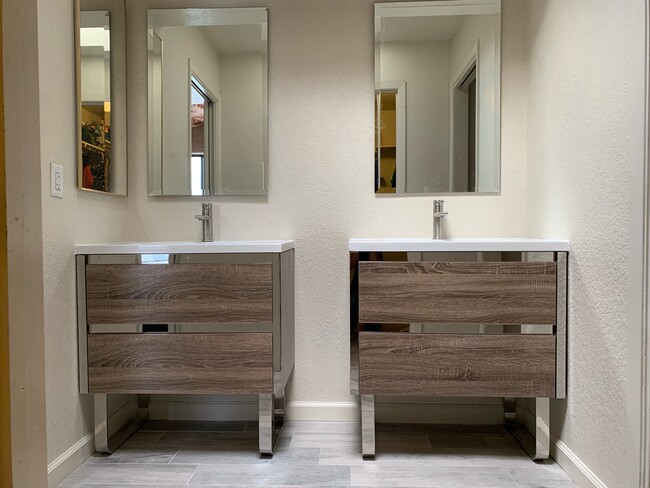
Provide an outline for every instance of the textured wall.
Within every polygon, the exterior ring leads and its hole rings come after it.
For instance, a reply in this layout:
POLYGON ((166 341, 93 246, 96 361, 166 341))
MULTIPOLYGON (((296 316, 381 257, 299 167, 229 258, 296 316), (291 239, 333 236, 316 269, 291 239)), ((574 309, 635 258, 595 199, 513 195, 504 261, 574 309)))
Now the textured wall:
MULTIPOLYGON (((294 238, 297 244, 296 257, 297 359, 291 399, 312 402, 345 402, 351 400, 348 391, 348 303, 347 242, 350 237, 379 236, 430 236, 432 232, 432 197, 379 198, 373 194, 373 35, 373 1, 271 0, 269 4, 270 68, 270 196, 257 198, 211 198, 219 206, 221 238, 294 238)), ((42 184, 45 281, 44 285, 48 435, 48 459, 51 463, 91 430, 92 412, 89 401, 77 394, 76 330, 73 249, 74 243, 129 239, 160 240, 199 239, 201 227, 192 218, 203 199, 147 197, 146 118, 146 38, 143 34, 130 40, 129 103, 129 199, 121 199, 78 192, 75 188, 74 58, 70 4, 65 0, 40 0, 39 4, 39 60, 41 103, 42 184), (64 165, 66 195, 62 201, 49 197, 49 161, 64 165)), ((516 236, 524 234, 525 168, 525 69, 521 2, 504 1, 503 91, 503 174, 501 196, 446 197, 449 212, 448 231, 451 236, 516 236)), ((145 26, 145 9, 154 5, 153 0, 130 2, 128 20, 131 26, 145 26)), ((259 5, 252 1, 197 2, 197 5, 226 6, 259 5)), ((181 6, 178 0, 155 0, 156 8, 181 6)))
POLYGON ((47 410, 48 464, 91 431, 93 417, 90 397, 78 395, 78 387, 75 274, 74 265, 74 247, 75 243, 117 241, 126 239, 127 199, 83 192, 76 190, 76 151, 75 72, 72 3, 67 0, 38 0, 40 127, 30 129, 40 133, 42 207, 44 312, 47 410), (49 196, 50 161, 64 166, 64 199, 57 199, 49 196))
POLYGON ((638 464, 634 447, 628 447, 627 422, 638 427, 638 405, 628 402, 627 389, 637 389, 636 384, 628 382, 628 361, 635 359, 627 345, 628 331, 638 325, 629 322, 628 311, 636 303, 628 303, 630 288, 636 286, 630 271, 642 261, 629 248, 640 235, 640 223, 631 219, 632 208, 643 203, 630 197, 642 183, 631 179, 631 174, 642 161, 633 159, 634 135, 632 124, 634 114, 643 111, 642 94, 638 92, 635 77, 643 79, 643 2, 576 1, 542 0, 528 3, 528 39, 529 53, 527 231, 531 236, 568 238, 571 244, 569 302, 569 368, 568 401, 554 404, 553 422, 554 436, 567 446, 610 488, 636 486, 635 475, 638 464))
MULTIPOLYGON (((296 366, 290 400, 317 402, 345 402, 351 400, 349 393, 348 239, 352 237, 393 236, 427 237, 432 235, 432 197, 376 197, 373 191, 373 1, 271 0, 267 1, 197 1, 195 6, 269 6, 269 65, 270 162, 269 197, 167 198, 147 197, 146 98, 146 54, 144 30, 129 38, 129 111, 130 119, 129 238, 147 240, 199 240, 201 227, 193 218, 201 201, 212 200, 219 208, 218 235, 223 239, 292 238, 296 240, 296 366)), ((503 175, 501 196, 445 196, 450 236, 519 236, 524 234, 525 172, 525 56, 523 20, 524 3, 514 0, 503 1, 503 175)), ((154 4, 158 8, 183 6, 179 0, 141 0, 129 3, 127 16, 131 29, 145 25, 145 10, 154 4)))

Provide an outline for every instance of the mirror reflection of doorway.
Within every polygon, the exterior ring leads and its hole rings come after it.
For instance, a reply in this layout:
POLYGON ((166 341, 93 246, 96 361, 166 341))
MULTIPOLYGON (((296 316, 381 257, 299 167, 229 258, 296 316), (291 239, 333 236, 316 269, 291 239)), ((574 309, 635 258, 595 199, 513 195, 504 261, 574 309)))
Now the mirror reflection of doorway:
POLYGON ((218 139, 215 135, 216 127, 215 108, 218 104, 218 98, 210 93, 197 77, 192 74, 191 81, 191 163, 190 167, 191 175, 191 195, 198 195, 210 194, 216 175, 212 174, 211 168, 215 168, 215 160, 217 152, 216 146, 218 139))
POLYGON ((478 49, 475 45, 462 69, 452 80, 451 97, 451 147, 449 192, 477 192, 477 139, 478 135, 477 124, 477 71, 478 49))
POLYGON ((405 156, 406 152, 405 143, 406 124, 405 103, 405 82, 392 82, 390 83, 382 83, 381 89, 376 90, 375 103, 375 193, 405 193, 405 156))

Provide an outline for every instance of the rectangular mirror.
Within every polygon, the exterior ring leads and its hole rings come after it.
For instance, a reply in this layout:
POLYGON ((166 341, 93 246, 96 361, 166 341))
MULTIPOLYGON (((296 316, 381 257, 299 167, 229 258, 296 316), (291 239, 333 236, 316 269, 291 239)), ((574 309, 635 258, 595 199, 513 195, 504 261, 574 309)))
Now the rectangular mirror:
POLYGON ((77 93, 78 115, 78 188, 85 190, 123 196, 127 195, 126 92, 125 16, 125 0, 76 0, 77 93))
POLYGON ((268 154, 267 81, 267 8, 212 8, 208 9, 169 9, 148 11, 148 113, 149 195, 266 195, 268 154))
POLYGON ((375 192, 399 194, 495 193, 500 192, 500 55, 501 9, 500 0, 454 0, 375 4, 375 192))

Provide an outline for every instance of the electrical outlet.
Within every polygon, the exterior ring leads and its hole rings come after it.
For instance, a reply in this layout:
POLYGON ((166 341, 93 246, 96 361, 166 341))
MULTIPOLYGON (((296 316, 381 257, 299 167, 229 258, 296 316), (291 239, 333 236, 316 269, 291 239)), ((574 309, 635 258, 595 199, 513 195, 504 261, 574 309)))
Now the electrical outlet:
POLYGON ((51 179, 51 196, 59 198, 63 198, 63 168, 60 164, 51 163, 50 169, 51 179))

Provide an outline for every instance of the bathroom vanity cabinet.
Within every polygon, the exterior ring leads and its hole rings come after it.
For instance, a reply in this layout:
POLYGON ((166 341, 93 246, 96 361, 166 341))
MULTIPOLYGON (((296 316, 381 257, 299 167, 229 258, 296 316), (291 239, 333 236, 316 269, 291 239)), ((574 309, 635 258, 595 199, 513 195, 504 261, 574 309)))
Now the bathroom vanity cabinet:
POLYGON ((536 442, 531 455, 536 459, 548 458, 549 451, 549 399, 566 397, 566 299, 568 243, 564 241, 513 239, 507 240, 354 239, 350 241, 351 297, 351 391, 361 396, 363 452, 365 458, 374 458, 374 403, 376 395, 463 397, 504 397, 506 419, 521 438, 523 431, 515 426, 515 399, 528 398, 536 403, 536 442))
POLYGON ((213 243, 186 243, 82 245, 76 247, 78 296, 79 358, 80 392, 95 395, 96 445, 98 451, 111 452, 147 417, 148 394, 255 394, 259 395, 260 453, 272 455, 284 414, 285 389, 294 368, 293 241, 222 241, 213 243), (139 394, 138 420, 118 438, 108 436, 106 401, 109 394, 139 394))

